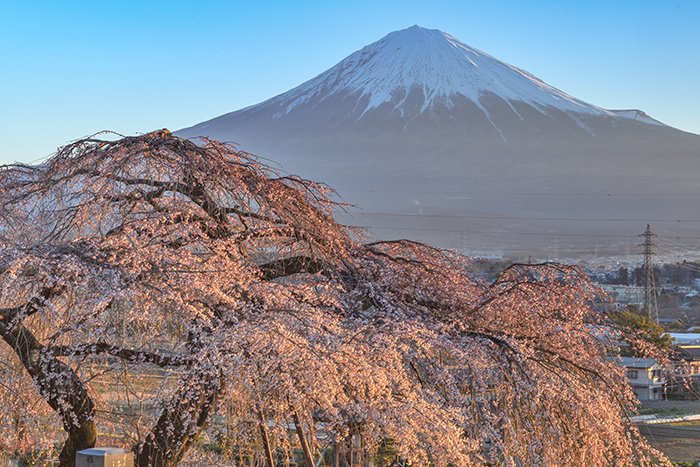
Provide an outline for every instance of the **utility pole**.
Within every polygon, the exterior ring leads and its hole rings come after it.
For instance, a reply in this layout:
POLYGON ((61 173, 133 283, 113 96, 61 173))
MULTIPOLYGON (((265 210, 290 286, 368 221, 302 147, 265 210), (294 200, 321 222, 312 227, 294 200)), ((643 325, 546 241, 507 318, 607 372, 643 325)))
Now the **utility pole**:
POLYGON ((644 297, 643 310, 646 315, 658 324, 658 316, 657 295, 653 262, 654 248, 656 245, 653 240, 657 236, 651 230, 648 223, 645 231, 638 236, 643 237, 643 242, 639 246, 643 247, 644 269, 645 278, 644 283, 644 297))

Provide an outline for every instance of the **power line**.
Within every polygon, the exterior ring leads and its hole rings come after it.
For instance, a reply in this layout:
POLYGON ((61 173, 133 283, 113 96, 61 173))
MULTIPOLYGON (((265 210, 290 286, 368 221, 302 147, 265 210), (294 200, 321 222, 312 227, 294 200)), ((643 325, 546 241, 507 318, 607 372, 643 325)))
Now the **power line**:
POLYGON ((560 221, 583 222, 646 222, 671 223, 700 223, 700 219, 659 219, 637 218, 594 218, 572 217, 540 217, 536 216, 530 217, 502 216, 470 215, 436 214, 411 214, 399 213, 377 212, 347 212, 346 214, 350 216, 402 217, 405 218, 434 218, 457 219, 507 220, 532 221, 560 221))
POLYGON ((700 193, 679 192, 675 193, 671 192, 663 193, 583 193, 557 192, 498 192, 466 191, 462 192, 456 191, 428 190, 402 190, 342 188, 334 187, 335 191, 342 192, 373 193, 398 194, 409 194, 413 195, 428 194, 433 194, 463 196, 538 196, 546 197, 546 196, 569 197, 599 197, 603 198, 624 197, 672 197, 676 196, 681 197, 695 197, 700 196, 700 193))
POLYGON ((676 241, 677 240, 687 239, 694 240, 700 240, 700 237, 691 237, 677 236, 673 237, 667 236, 658 236, 657 238, 664 243, 666 247, 671 248, 671 247, 682 248, 686 248, 687 244, 676 241))
MULTIPOLYGON (((536 232, 524 232, 486 231, 455 229, 450 229, 415 227, 387 226, 375 225, 357 225, 356 227, 370 229, 399 230, 414 231, 457 233, 495 235, 518 236, 563 237, 573 237, 610 238, 621 239, 630 238, 628 239, 638 238, 638 235, 595 234, 579 233, 536 232)), ((674 236, 672 237, 661 237, 659 238, 677 239, 700 240, 700 237, 680 236, 674 236)), ((675 242, 680 247, 685 248, 687 245, 675 242)))
POLYGON ((673 265, 673 266, 681 268, 691 272, 700 273, 700 268, 695 268, 691 267, 686 264, 682 263, 677 263, 673 265))

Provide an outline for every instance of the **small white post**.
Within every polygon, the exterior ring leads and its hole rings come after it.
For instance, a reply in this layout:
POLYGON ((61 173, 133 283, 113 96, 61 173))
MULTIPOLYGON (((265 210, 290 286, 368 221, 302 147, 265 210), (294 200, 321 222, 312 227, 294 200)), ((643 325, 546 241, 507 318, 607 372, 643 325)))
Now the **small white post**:
POLYGON ((94 448, 78 451, 76 455, 76 467, 134 467, 134 457, 133 453, 120 448, 98 447, 94 448))

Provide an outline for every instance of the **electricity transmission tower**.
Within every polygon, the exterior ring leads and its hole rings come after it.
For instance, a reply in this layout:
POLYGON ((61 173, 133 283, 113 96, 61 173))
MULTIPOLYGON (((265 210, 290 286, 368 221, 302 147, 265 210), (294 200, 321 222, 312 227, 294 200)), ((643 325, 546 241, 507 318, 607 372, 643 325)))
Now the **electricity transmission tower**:
POLYGON ((657 236, 651 230, 649 224, 647 224, 645 232, 638 236, 643 237, 643 241, 639 246, 643 247, 644 269, 645 278, 644 283, 644 297, 643 310, 646 315, 658 323, 658 316, 657 295, 653 262, 654 248, 656 245, 653 240, 657 236))

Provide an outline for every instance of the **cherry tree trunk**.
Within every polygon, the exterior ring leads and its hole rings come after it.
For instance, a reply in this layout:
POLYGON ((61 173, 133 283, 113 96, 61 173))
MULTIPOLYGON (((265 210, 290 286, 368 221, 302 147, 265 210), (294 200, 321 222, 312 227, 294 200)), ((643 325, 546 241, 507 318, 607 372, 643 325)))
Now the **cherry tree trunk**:
POLYGON ((221 375, 202 372, 198 372, 184 379, 182 385, 164 408, 154 427, 141 445, 136 448, 136 465, 140 467, 174 467, 182 460, 187 451, 196 442, 199 435, 205 427, 209 416, 215 408, 217 401, 223 390, 221 375))
POLYGON ((275 464, 270 442, 267 427, 267 421, 262 411, 259 411, 260 421, 260 429, 264 450, 265 451, 266 465, 268 467, 275 467, 275 464))
POLYGON ((0 319, 0 336, 14 351, 33 380, 39 392, 53 410, 60 415, 64 429, 68 435, 59 457, 61 467, 75 467, 76 451, 94 447, 97 433, 94 421, 94 405, 85 386, 71 367, 45 352, 44 347, 24 324, 6 325, 0 319))
POLYGON ((297 434, 301 445, 304 456, 305 463, 307 467, 315 467, 312 453, 302 425, 298 415, 295 410, 293 413, 293 421, 295 425, 297 434))

